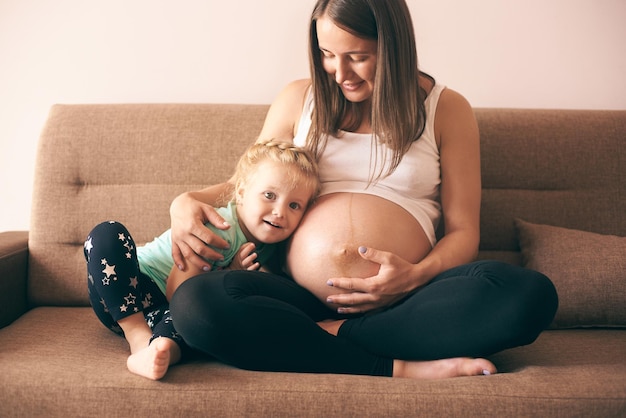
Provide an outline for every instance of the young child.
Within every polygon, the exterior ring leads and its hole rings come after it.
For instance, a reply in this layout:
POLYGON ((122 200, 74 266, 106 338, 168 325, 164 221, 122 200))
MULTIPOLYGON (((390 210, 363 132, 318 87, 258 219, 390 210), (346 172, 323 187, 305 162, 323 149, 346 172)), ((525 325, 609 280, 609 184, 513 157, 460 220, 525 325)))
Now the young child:
MULTIPOLYGON (((96 226, 87 237, 84 247, 88 273, 88 287, 91 304, 100 321, 111 330, 125 337, 129 344, 131 353, 127 360, 127 367, 131 372, 155 380, 162 378, 171 364, 178 362, 186 346, 173 327, 168 302, 176 289, 182 282, 202 272, 191 265, 184 272, 175 267, 171 252, 170 229, 145 246, 137 247, 127 229, 119 222, 109 221, 96 226)), ((223 268, 261 270, 270 257, 276 244, 288 238, 298 225, 307 207, 318 194, 320 187, 317 164, 309 152, 288 143, 269 141, 252 145, 239 160, 233 178, 235 189, 230 203, 217 211, 231 227, 226 230, 220 230, 206 224, 230 244, 229 250, 222 250, 223 261, 212 264, 213 269, 223 268)))

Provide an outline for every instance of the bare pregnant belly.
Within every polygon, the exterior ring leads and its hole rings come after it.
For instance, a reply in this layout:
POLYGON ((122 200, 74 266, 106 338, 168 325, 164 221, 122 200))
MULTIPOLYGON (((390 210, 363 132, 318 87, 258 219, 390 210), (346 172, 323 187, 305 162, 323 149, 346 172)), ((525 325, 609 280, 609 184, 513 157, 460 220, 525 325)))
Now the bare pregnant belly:
POLYGON ((391 252, 415 264, 431 250, 430 242, 419 224, 409 213, 399 206, 387 200, 373 195, 349 193, 333 193, 322 197, 309 209, 289 243, 287 255, 287 269, 295 281, 316 295, 320 300, 325 302, 328 295, 343 293, 338 289, 326 285, 327 279, 341 277, 369 277, 378 273, 379 265, 362 259, 358 252, 360 246, 391 252))

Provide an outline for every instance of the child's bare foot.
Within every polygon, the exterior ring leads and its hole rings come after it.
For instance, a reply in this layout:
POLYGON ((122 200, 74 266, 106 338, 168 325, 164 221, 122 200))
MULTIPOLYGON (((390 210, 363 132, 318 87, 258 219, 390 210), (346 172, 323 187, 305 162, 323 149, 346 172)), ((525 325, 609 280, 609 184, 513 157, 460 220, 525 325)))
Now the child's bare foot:
POLYGON ((147 347, 152 337, 152 332, 144 318, 143 313, 140 312, 119 320, 118 323, 124 332, 124 336, 129 344, 131 354, 137 353, 147 347))
POLYGON ((165 375, 170 365, 180 361, 180 348, 174 340, 167 338, 161 337, 153 340, 150 345, 130 355, 127 360, 127 367, 131 372, 153 380, 159 380, 165 375))
POLYGON ((488 375, 495 374, 497 371, 495 366, 490 361, 480 358, 475 359, 471 358, 452 358, 432 361, 412 361, 394 360, 393 369, 393 377, 399 377, 423 379, 435 379, 465 376, 488 375))

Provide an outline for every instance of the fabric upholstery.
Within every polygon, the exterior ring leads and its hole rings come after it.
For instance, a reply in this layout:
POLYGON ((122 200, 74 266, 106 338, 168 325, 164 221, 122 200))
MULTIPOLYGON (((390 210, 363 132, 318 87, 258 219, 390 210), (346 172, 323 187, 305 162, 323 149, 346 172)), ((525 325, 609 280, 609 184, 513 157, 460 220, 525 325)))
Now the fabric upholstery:
MULTIPOLYGON (((163 381, 154 382, 131 374, 124 365, 129 345, 99 323, 88 304, 82 241, 94 225, 115 218, 127 226, 138 243, 147 242, 169 226, 169 204, 177 194, 227 180, 241 151, 256 139, 268 109, 267 105, 183 104, 54 105, 39 141, 30 232, 0 234, 0 416, 7 416, 225 416, 453 416, 496 417, 509 416, 626 417, 626 328, 556 329, 545 331, 534 344, 498 353, 491 358, 500 371, 497 375, 438 380, 418 380, 318 374, 248 372, 229 367, 199 356, 171 368, 163 381)), ((481 239, 479 258, 497 259, 517 264, 535 262, 539 268, 564 269, 550 272, 561 289, 564 310, 557 326, 580 324, 580 312, 595 326, 623 320, 624 310, 600 281, 593 298, 580 302, 582 296, 563 272, 568 266, 548 236, 568 237, 577 231, 555 231, 531 225, 525 235, 529 243, 519 242, 514 220, 605 235, 626 237, 625 157, 626 111, 475 109, 481 133, 482 186, 481 239)), ((599 248, 599 239, 576 236, 567 250, 580 255, 578 243, 599 248)), ((587 255, 589 263, 602 262, 604 250, 587 255)), ((623 291, 623 281, 611 290, 623 291)))
POLYGON ((520 251, 513 218, 521 218, 531 222, 601 233, 626 236, 626 180, 624 169, 626 165, 626 148, 624 144, 626 125, 623 112, 612 111, 511 109, 476 109, 481 138, 481 157, 483 194, 481 212, 481 250, 520 251))
POLYGON ((4 356, 0 356, 1 411, 11 412, 1 416, 123 416, 134 413, 141 416, 228 417, 269 416, 273 417, 324 416, 386 417, 435 416, 483 417, 522 416, 604 417, 626 405, 622 378, 625 374, 626 331, 584 330, 553 331, 543 334, 533 345, 500 353, 492 358, 500 371, 498 375, 438 380, 418 380, 322 374, 268 373, 239 370, 199 357, 172 368, 162 381, 155 382, 130 374, 125 367, 127 346, 124 340, 102 327, 89 308, 68 308, 42 307, 28 312, 9 329, 0 330, 3 351, 13 353, 10 368, 4 356), (57 351, 58 330, 49 325, 64 323, 64 351, 57 351), (41 411, 42 400, 46 400, 47 410, 41 411))
POLYGON ((559 309, 551 327, 555 328, 590 326, 598 326, 602 327, 619 326, 626 327, 626 237, 598 234, 589 232, 529 223, 519 219, 515 221, 518 229, 523 262, 523 266, 542 272, 551 278, 559 295, 559 309))
POLYGON ((27 269, 23 268, 27 264, 28 254, 28 232, 24 231, 9 231, 0 233, 0 329, 12 322, 27 309, 28 305, 26 296, 27 282, 27 269))
POLYGON ((263 105, 232 106, 188 105, 117 105, 53 106, 38 149, 30 244, 29 297, 33 305, 88 305, 85 282, 86 272, 83 255, 83 242, 92 227, 105 220, 119 220, 131 231, 137 243, 149 241, 169 227, 169 206, 173 198, 182 192, 201 188, 227 180, 244 148, 256 140, 268 107, 263 105))

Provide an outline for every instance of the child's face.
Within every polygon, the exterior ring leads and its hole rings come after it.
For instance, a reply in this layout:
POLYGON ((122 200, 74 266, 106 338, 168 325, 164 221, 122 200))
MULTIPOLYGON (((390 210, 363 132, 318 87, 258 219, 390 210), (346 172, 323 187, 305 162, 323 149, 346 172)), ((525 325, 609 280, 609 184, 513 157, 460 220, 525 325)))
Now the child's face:
POLYGON ((237 193, 237 213, 241 227, 248 240, 257 243, 276 243, 287 239, 295 230, 302 218, 313 193, 312 187, 301 181, 294 189, 292 176, 297 173, 295 168, 269 161, 261 162, 249 180, 237 193))

